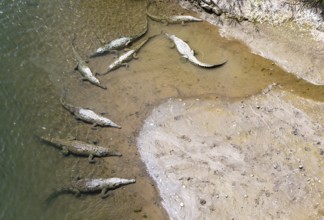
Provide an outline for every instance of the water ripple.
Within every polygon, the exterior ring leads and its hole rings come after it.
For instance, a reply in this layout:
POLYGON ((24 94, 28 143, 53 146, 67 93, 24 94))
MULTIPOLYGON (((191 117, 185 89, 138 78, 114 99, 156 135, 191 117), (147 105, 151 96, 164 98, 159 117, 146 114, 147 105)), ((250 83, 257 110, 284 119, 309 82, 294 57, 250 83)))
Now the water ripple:
MULTIPOLYGON (((85 169, 79 165, 79 161, 71 157, 64 158, 57 150, 45 145, 35 138, 34 134, 41 134, 80 133, 82 129, 61 107, 55 89, 67 77, 62 73, 70 71, 73 61, 71 46, 72 35, 77 34, 77 46, 82 56, 89 54, 97 46, 90 43, 98 35, 104 40, 109 40, 115 37, 125 34, 129 35, 141 29, 145 20, 142 16, 132 16, 130 12, 143 9, 143 1, 113 0, 109 2, 116 7, 107 7, 107 2, 100 0, 89 1, 37 0, 5 0, 0 2, 0 42, 0 63, 1 67, 0 82, 0 119, 1 123, 0 128, 0 177, 1 181, 0 188, 1 197, 0 208, 0 219, 33 219, 38 219, 41 214, 41 204, 51 190, 79 173, 86 174, 97 170, 93 167, 85 169), (125 21, 120 21, 110 16, 125 16, 125 21), (120 4, 120 11, 115 9, 120 4)), ((78 206, 73 203, 66 204, 63 200, 59 205, 63 211, 58 213, 56 208, 54 214, 45 219, 62 219, 66 216, 72 215, 70 209, 76 210, 78 206)), ((89 206, 89 201, 83 203, 84 208, 89 206)))

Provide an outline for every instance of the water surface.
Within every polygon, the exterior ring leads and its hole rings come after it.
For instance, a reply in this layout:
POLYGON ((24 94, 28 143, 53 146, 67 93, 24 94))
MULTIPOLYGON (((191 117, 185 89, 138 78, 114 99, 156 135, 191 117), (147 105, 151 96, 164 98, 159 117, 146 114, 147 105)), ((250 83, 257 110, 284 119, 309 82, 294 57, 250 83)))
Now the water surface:
MULTIPOLYGON (((113 203, 108 204, 93 196, 91 201, 83 197, 76 201, 73 196, 64 196, 49 207, 44 207, 44 201, 52 190, 68 183, 77 176, 110 177, 106 174, 102 165, 90 166, 86 159, 73 157, 64 157, 55 149, 40 142, 36 135, 48 135, 64 137, 71 136, 78 137, 84 140, 97 140, 95 135, 89 136, 90 128, 74 120, 72 116, 62 109, 58 101, 64 87, 71 87, 79 84, 80 74, 71 71, 75 64, 72 56, 71 43, 74 33, 77 37, 78 49, 83 57, 100 45, 98 37, 105 41, 124 33, 130 34, 137 25, 129 20, 136 22, 137 13, 123 21, 127 24, 123 27, 109 17, 117 14, 116 7, 125 13, 143 8, 143 1, 110 1, 109 5, 115 7, 108 7, 105 1, 77 2, 56 0, 46 1, 15 1, 5 0, 0 3, 0 19, 1 23, 0 40, 0 64, 1 68, 0 83, 0 99, 1 103, 0 118, 1 123, 0 150, 0 159, 1 163, 0 174, 1 183, 0 188, 1 195, 0 204, 0 219, 106 219, 109 208, 113 203), (107 210, 97 214, 103 209, 107 210)), ((119 208, 119 215, 122 213, 119 208)))

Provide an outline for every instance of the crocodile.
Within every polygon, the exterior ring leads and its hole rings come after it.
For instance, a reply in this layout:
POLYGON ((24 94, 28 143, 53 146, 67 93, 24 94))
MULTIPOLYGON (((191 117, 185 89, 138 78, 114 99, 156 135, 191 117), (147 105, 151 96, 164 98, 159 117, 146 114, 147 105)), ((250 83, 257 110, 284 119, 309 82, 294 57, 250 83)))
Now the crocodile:
POLYGON ((101 47, 98 48, 94 53, 90 55, 90 57, 94 57, 106 54, 106 53, 115 52, 118 50, 125 48, 143 36, 147 33, 148 29, 148 22, 146 22, 146 24, 143 30, 139 33, 133 36, 126 36, 115 39, 105 44, 101 47))
POLYGON ((109 119, 100 115, 89 109, 85 108, 76 107, 66 103, 63 99, 62 97, 60 100, 63 107, 72 113, 76 118, 84 121, 90 123, 92 123, 94 127, 98 125, 103 127, 105 126, 117 128, 121 129, 121 126, 120 126, 109 119))
POLYGON ((97 86, 103 89, 107 89, 108 88, 100 84, 100 82, 93 74, 89 67, 87 66, 86 61, 81 58, 81 57, 77 52, 74 45, 75 36, 72 42, 72 48, 74 56, 77 62, 77 67, 76 65, 75 70, 77 70, 83 75, 84 79, 97 86))
POLYGON ((121 55, 117 58, 108 66, 108 70, 104 73, 96 73, 99 75, 104 75, 110 72, 111 71, 116 69, 122 66, 128 66, 128 62, 132 60, 134 58, 136 58, 136 53, 151 39, 157 36, 158 35, 154 35, 149 37, 143 41, 138 45, 137 46, 121 55))
POLYGON ((67 140, 63 139, 55 138, 40 137, 41 140, 54 146, 62 150, 62 153, 65 155, 69 154, 69 153, 80 156, 88 156, 89 163, 95 163, 94 156, 98 157, 111 156, 122 156, 122 154, 118 152, 114 152, 109 150, 109 149, 104 147, 86 143, 81 141, 75 140, 67 140))
POLYGON ((71 193, 77 196, 78 196, 82 193, 93 193, 102 191, 101 192, 101 198, 106 198, 109 194, 109 190, 117 189, 118 188, 125 185, 131 184, 136 182, 136 180, 134 179, 124 179, 115 177, 113 178, 106 178, 108 179, 100 178, 95 179, 87 178, 80 178, 72 181, 70 186, 60 188, 51 193, 46 200, 46 204, 49 204, 50 201, 60 195, 66 193, 71 193))
POLYGON ((165 33, 168 38, 174 43, 178 51, 182 56, 184 58, 188 60, 192 63, 200 67, 208 68, 212 68, 219 67, 225 64, 227 61, 217 64, 210 64, 204 63, 200 61, 195 57, 194 52, 186 42, 179 38, 174 35, 171 35, 167 33, 165 33))
POLYGON ((163 16, 161 17, 150 14, 147 10, 146 12, 147 16, 151 19, 158 22, 161 22, 167 25, 168 24, 177 24, 181 23, 183 26, 185 23, 186 22, 202 22, 203 20, 199 18, 194 17, 189 15, 176 15, 168 17, 167 16, 163 16))

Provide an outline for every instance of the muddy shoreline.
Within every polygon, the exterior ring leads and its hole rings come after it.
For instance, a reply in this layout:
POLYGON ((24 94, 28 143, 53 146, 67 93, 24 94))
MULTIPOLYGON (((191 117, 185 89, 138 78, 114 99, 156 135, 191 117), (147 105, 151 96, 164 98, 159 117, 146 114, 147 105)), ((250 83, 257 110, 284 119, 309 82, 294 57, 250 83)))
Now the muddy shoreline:
MULTIPOLYGON (((121 68, 99 78, 102 84, 108 87, 107 92, 86 82, 77 84, 78 76, 72 76, 69 81, 67 101, 75 106, 89 107, 98 112, 108 112, 106 116, 122 126, 122 130, 106 128, 91 129, 91 125, 80 123, 80 129, 77 135, 87 142, 95 140, 99 143, 123 154, 122 158, 101 158, 93 167, 93 176, 131 178, 137 179, 135 184, 113 191, 111 196, 105 200, 95 197, 91 197, 86 200, 91 207, 97 210, 96 219, 170 219, 177 219, 169 209, 167 213, 162 206, 168 207, 165 189, 160 185, 161 181, 166 184, 178 184, 179 178, 178 174, 183 172, 181 166, 169 173, 176 178, 158 180, 154 177, 148 160, 158 160, 166 152, 153 152, 149 149, 170 150, 178 150, 178 145, 171 145, 175 149, 170 149, 168 143, 160 145, 153 136, 143 134, 143 127, 147 126, 147 118, 151 117, 152 112, 158 114, 157 119, 172 116, 172 121, 176 116, 158 109, 170 100, 180 98, 185 102, 197 99, 202 100, 202 103, 190 105, 185 109, 190 111, 192 107, 197 107, 197 115, 206 113, 206 109, 198 107, 210 103, 220 103, 224 106, 230 106, 259 94, 274 83, 279 85, 284 92, 293 92, 297 97, 316 102, 324 102, 324 88, 315 85, 286 72, 271 61, 255 54, 251 54, 250 49, 238 41, 220 36, 218 28, 206 22, 183 25, 170 25, 166 26, 157 22, 149 21, 149 31, 145 37, 164 31, 175 34, 188 42, 198 53, 198 58, 206 62, 217 62, 227 59, 228 63, 220 68, 208 70, 194 66, 187 62, 182 62, 176 50, 171 48, 170 41, 161 35, 148 42, 138 55, 139 59, 131 61, 128 68, 121 68), (138 144, 146 138, 150 138, 145 153, 152 153, 148 157, 143 157, 143 148, 138 144)), ((180 7, 177 1, 171 1, 156 2, 151 9, 151 13, 165 15, 185 14, 198 15, 180 7)), ((114 60, 113 55, 108 55, 91 59, 89 65, 94 72, 104 72, 109 64, 114 60)), ((209 206, 211 201, 201 191, 199 199, 194 192, 189 194, 194 199, 198 198, 196 207, 206 204, 210 211, 232 206, 226 203, 214 208, 209 206)), ((139 21, 130 34, 139 32, 146 20, 145 11, 145 5, 143 0, 139 21)), ((182 134, 180 126, 179 136, 185 141, 190 140, 195 144, 195 139, 188 134, 182 134)), ((319 204, 316 208, 312 208, 311 216, 321 216, 322 208, 319 204)), ((153 171, 167 174, 168 168, 163 166, 153 171)), ((179 202, 176 207, 183 211, 190 206, 179 202)), ((201 165, 206 168, 205 161, 193 160, 192 163, 201 165)), ((170 123, 169 132, 179 128, 175 125, 170 123)), ((320 181, 324 174, 316 173, 316 177, 320 181)), ((306 206, 305 210, 318 201, 316 196, 315 201, 306 206)), ((87 160, 81 161, 82 165, 89 166, 87 160)), ((82 39, 75 43, 82 46, 82 39)), ((93 48, 86 48, 89 55, 93 48)), ((163 127, 163 122, 159 122, 158 128, 163 127)), ((191 190, 195 191, 195 185, 190 185, 191 190)), ((198 216, 205 212, 197 213, 191 217, 198 216)), ((207 183, 206 189, 213 191, 213 187, 209 188, 207 183)), ((72 117, 67 111, 65 117, 72 117)), ((225 122, 219 126, 229 126, 225 122)), ((231 217, 225 212, 223 217, 231 217)), ((316 113, 309 109, 308 114, 316 113)), ((317 168, 314 164, 305 164, 317 168)), ((90 175, 84 171, 83 176, 90 175)), ((240 179, 241 175, 232 177, 240 179)), ((231 197, 230 190, 226 194, 231 197)), ((176 102, 170 105, 178 106, 176 102)), ((318 160, 324 160, 319 155, 318 160)), ((180 154, 179 162, 183 159, 180 154)), ((248 195, 253 199, 252 193, 248 195)), ((286 168, 285 163, 281 166, 286 168)), ((159 132, 162 136, 166 134, 159 132)))

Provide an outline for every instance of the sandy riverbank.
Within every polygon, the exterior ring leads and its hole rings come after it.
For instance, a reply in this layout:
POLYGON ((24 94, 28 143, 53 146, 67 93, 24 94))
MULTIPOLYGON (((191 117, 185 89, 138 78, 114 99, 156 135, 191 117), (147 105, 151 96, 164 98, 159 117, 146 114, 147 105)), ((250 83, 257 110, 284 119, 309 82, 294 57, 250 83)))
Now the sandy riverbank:
POLYGON ((235 100, 190 100, 172 99, 156 108, 146 121, 138 141, 141 154, 148 168, 149 172, 157 183, 163 199, 163 204, 172 219, 321 219, 324 215, 323 199, 324 193, 323 182, 323 151, 324 120, 321 114, 324 109, 323 103, 314 102, 277 89, 245 99, 235 100))
MULTIPOLYGON (((323 107, 323 88, 310 83, 323 84, 324 51, 320 32, 315 39, 312 30, 290 22, 275 26, 271 24, 253 24, 248 21, 235 25, 229 23, 221 24, 215 16, 196 10, 205 19, 221 27, 221 35, 242 40, 257 54, 270 59, 300 79, 286 81, 279 78, 291 75, 281 71, 278 78, 271 76, 271 82, 258 91, 244 95, 244 88, 252 89, 264 81, 251 77, 256 70, 255 77, 262 76, 267 64, 258 59, 255 63, 244 59, 238 62, 232 55, 229 62, 213 81, 224 88, 224 93, 215 90, 214 93, 191 94, 188 98, 172 98, 155 108, 145 122, 137 141, 141 156, 150 174, 155 181, 162 197, 162 203, 172 219, 322 219, 324 215, 324 207, 322 203, 324 197, 323 174, 324 127, 323 107), (243 73, 224 83, 224 78, 236 71, 243 73), (241 89, 236 90, 237 83, 245 77, 249 78, 241 89), (242 92, 231 97, 233 90, 242 92), (238 64, 243 65, 234 70, 230 68, 238 64), (304 87, 298 83, 303 81, 304 87), (256 63, 261 65, 256 68, 256 63)), ((237 56, 244 57, 244 50, 236 50, 237 56)), ((278 67, 270 62, 270 71, 278 67)), ((196 36, 200 32, 196 29, 196 36)), ((210 35, 207 39, 216 36, 210 35)))

